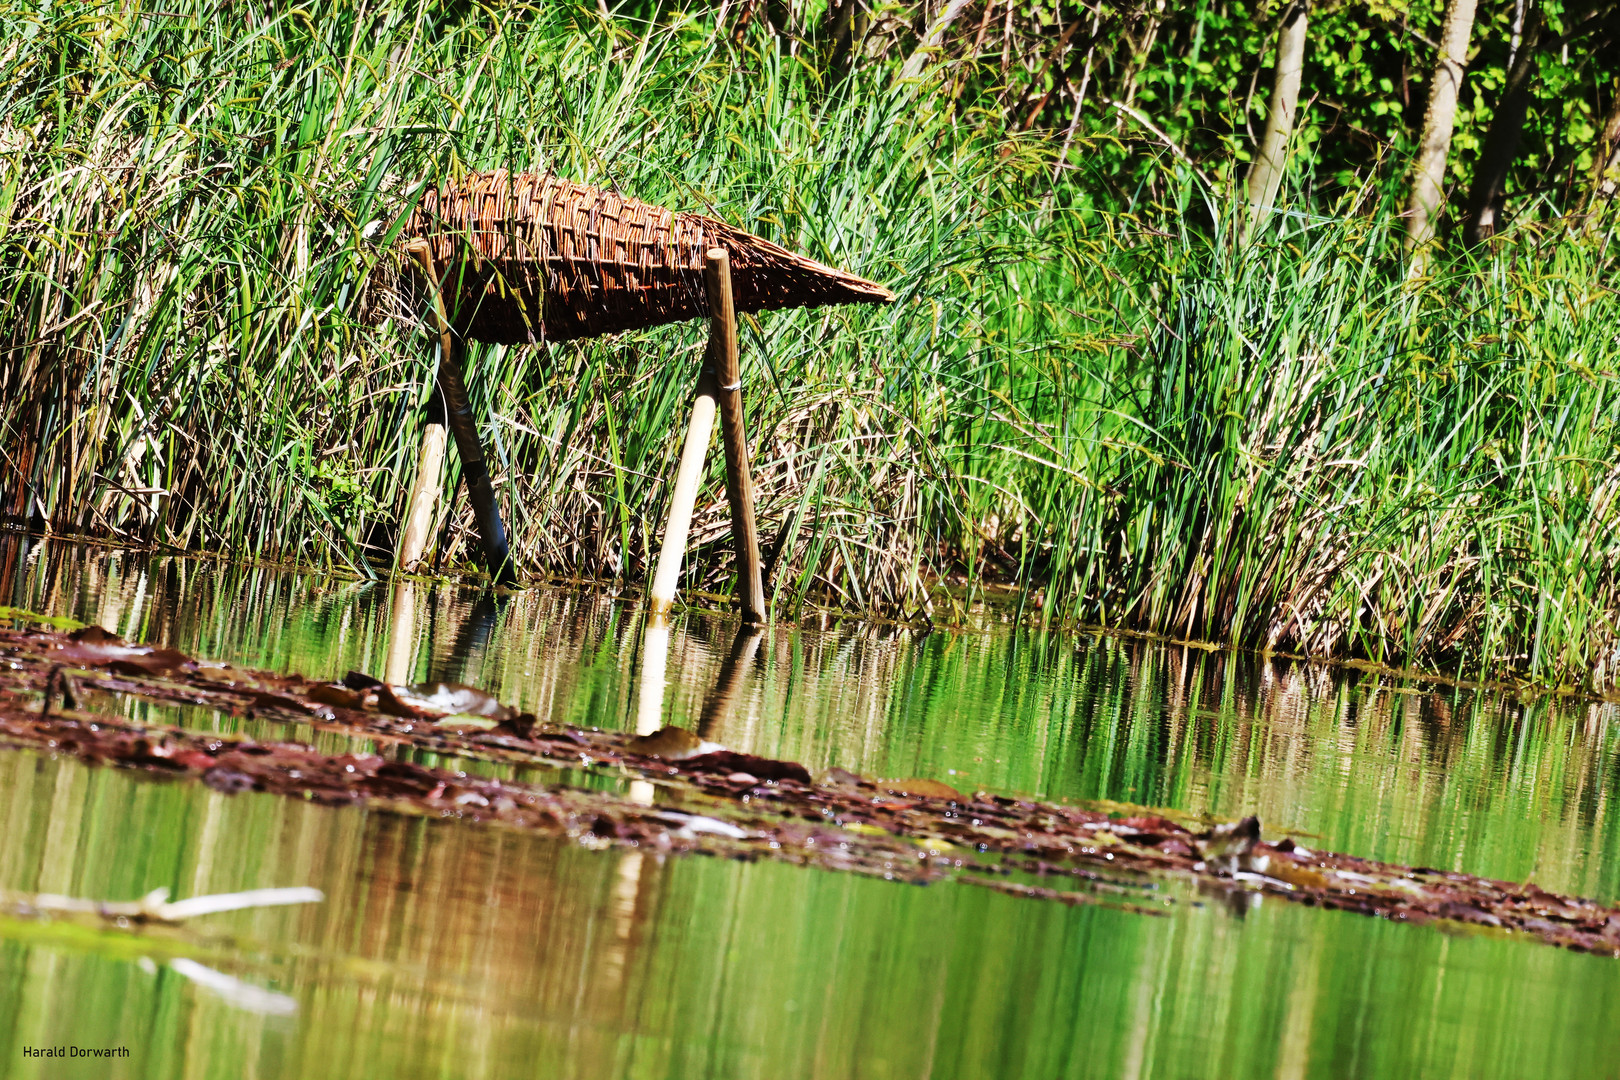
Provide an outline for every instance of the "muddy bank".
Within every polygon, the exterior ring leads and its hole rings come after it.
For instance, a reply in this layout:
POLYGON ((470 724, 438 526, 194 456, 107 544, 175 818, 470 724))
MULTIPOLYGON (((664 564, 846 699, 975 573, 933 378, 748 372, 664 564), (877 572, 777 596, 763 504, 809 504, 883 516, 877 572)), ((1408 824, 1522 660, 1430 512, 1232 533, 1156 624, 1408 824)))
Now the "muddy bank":
POLYGON ((215 664, 160 647, 132 645, 93 626, 76 632, 0 629, 0 744, 41 749, 162 777, 195 779, 225 793, 257 791, 398 813, 494 823, 568 838, 584 845, 783 861, 912 882, 964 881, 1031 898, 1119 906, 1150 913, 1213 894, 1239 907, 1259 894, 1393 919, 1516 934, 1583 951, 1620 956, 1620 910, 1523 885, 1308 850, 1287 837, 1266 839, 1255 819, 1212 827, 1148 812, 1051 804, 988 793, 959 792, 933 779, 881 780, 835 770, 814 778, 799 764, 738 754, 675 728, 647 737, 542 725, 474 688, 443 684, 393 687, 357 673, 331 684, 215 664), (353 753, 323 753, 301 742, 229 738, 172 724, 137 724, 111 714, 115 695, 171 706, 293 722, 357 739, 353 753), (544 782, 489 778, 412 762, 419 750, 477 762, 546 768, 544 782))

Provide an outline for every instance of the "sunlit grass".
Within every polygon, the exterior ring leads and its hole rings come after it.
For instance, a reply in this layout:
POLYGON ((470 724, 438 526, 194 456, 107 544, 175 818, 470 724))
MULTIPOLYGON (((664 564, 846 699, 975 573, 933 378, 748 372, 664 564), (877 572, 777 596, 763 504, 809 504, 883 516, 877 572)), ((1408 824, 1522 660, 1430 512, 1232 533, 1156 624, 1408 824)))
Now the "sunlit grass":
MULTIPOLYGON (((744 356, 764 541, 779 613, 806 597, 906 617, 955 617, 933 582, 1011 580, 1033 587, 1023 613, 1272 647, 1606 686, 1616 682, 1615 312, 1602 257, 1584 241, 1519 235, 1481 262, 1436 262, 1433 278, 1409 286, 1392 258, 1389 216, 1282 218, 1243 250, 1210 238, 1221 200, 1189 186, 1185 214, 1093 204, 1083 169, 1058 176, 1041 139, 1009 140, 966 99, 953 103, 934 80, 896 84, 897 62, 873 62, 836 86, 823 82, 813 49, 790 57, 764 32, 731 39, 681 15, 650 25, 553 4, 536 11, 313 5, 265 20, 234 8, 178 4, 156 13, 0 10, 0 296, 1 511, 136 540, 386 572, 423 419, 433 360, 416 327, 367 319, 365 281, 379 251, 360 237, 367 222, 396 220, 420 182, 483 167, 542 168, 679 209, 705 211, 895 289, 896 305, 766 314, 745 321, 744 356)), ((545 348, 474 347, 471 380, 517 555, 527 570, 642 583, 652 561, 704 331, 694 325, 545 348)), ((717 453, 699 507, 687 586, 728 588, 730 536, 717 453)), ((458 508, 439 531, 438 566, 468 564, 470 516, 458 508)))

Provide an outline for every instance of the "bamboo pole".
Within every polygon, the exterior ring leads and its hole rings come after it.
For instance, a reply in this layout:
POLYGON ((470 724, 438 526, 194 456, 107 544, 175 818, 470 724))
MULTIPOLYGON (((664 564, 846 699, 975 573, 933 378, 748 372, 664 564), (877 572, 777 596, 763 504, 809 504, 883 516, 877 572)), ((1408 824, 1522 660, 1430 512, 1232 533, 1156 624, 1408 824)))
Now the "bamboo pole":
POLYGON ((474 512, 483 553, 494 585, 513 585, 517 583, 502 522, 469 402, 449 321, 428 242, 418 240, 407 245, 407 250, 420 260, 431 288, 441 351, 437 383, 450 431, 456 443, 463 476, 474 512))
POLYGON ((722 437, 726 459, 727 491, 738 563, 738 589, 744 623, 763 624, 766 620, 753 487, 746 436, 739 363, 739 346, 728 254, 723 248, 712 248, 707 252, 705 279, 712 317, 709 357, 717 378, 722 437))
MULTIPOLYGON (((446 429, 443 423, 430 420, 424 427, 415 479, 408 501, 406 524, 402 534, 397 565, 400 572, 416 572, 425 554, 435 514, 446 445, 446 429)), ((441 410, 434 408, 432 412, 437 415, 441 410)))
POLYGON ((702 476, 704 461, 713 430, 716 408, 716 381, 707 364, 700 377, 687 434, 677 472, 663 543, 649 595, 650 614, 655 621, 660 620, 669 612, 674 600, 697 490, 702 476))

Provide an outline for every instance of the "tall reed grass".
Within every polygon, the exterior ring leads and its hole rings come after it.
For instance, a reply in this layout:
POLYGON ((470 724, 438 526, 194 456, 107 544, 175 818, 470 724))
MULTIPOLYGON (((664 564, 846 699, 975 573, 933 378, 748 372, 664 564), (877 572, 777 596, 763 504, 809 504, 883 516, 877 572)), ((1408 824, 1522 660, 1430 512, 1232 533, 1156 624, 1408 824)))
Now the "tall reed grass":
MULTIPOLYGON (((1617 683, 1616 322, 1605 254, 1595 241, 1520 233, 1483 259, 1437 263, 1429 280, 1404 281, 1387 212, 1281 215, 1242 249, 1226 243, 1223 203, 1187 177, 1179 209, 1107 205, 1089 193, 1082 149, 1064 164, 1044 136, 1009 136, 936 66, 917 81, 897 79, 900 62, 871 62, 838 79, 763 31, 735 41, 705 16, 634 22, 567 5, 490 10, 422 2, 389 8, 316 3, 268 18, 240 8, 184 2, 150 13, 108 8, 0 8, 0 295, 0 512, 59 530, 386 572, 432 379, 432 355, 412 320, 367 321, 365 281, 379 254, 366 226, 395 222, 419 184, 480 167, 538 168, 724 219, 896 289, 894 306, 762 314, 744 326, 744 359, 764 536, 779 613, 807 598, 909 618, 938 617, 988 582, 1026 585, 1025 615, 1607 688, 1617 683)), ((527 570, 641 584, 651 564, 704 331, 695 325, 540 348, 474 347, 470 375, 517 554, 527 570)), ((716 454, 698 511, 686 587, 729 587, 729 526, 716 454)), ((439 566, 467 564, 469 515, 457 507, 439 530, 439 566)))

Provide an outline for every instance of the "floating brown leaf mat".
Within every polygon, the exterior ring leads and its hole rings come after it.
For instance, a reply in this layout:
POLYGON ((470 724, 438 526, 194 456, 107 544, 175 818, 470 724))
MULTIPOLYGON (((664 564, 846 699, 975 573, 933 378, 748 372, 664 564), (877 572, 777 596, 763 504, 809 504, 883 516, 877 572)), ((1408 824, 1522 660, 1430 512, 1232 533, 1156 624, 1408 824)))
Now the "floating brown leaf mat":
MULTIPOLYGON (((459 333, 481 341, 518 344, 541 340, 562 341, 659 325, 710 315, 703 274, 707 249, 727 249, 737 311, 746 312, 834 304, 888 302, 894 296, 882 286, 790 252, 780 246, 709 217, 669 210, 552 176, 501 171, 469 175, 456 184, 426 191, 404 227, 401 240, 427 240, 437 270, 445 279, 445 301, 459 333)), ((415 278, 418 273, 413 262, 404 269, 415 278)))
POLYGON ((716 749, 675 728, 644 738, 600 731, 544 727, 475 689, 441 684, 396 688, 358 674, 331 684, 201 662, 172 650, 128 644, 94 626, 74 633, 0 630, 0 742, 168 776, 190 776, 223 792, 256 790, 405 813, 501 823, 587 844, 777 860, 919 883, 955 879, 1019 895, 1079 904, 1108 903, 1154 914, 1176 900, 1177 882, 1238 901, 1260 894, 1391 919, 1519 934, 1559 946, 1620 957, 1620 910, 1518 884, 1307 850, 1288 839, 1264 843, 1254 818, 1205 830, 1145 812, 1134 816, 982 793, 969 796, 931 780, 882 781, 834 770, 815 781, 801 765, 716 749), (367 749, 342 755, 320 753, 301 743, 230 738, 163 725, 137 724, 88 709, 97 695, 108 693, 299 724, 356 737, 367 749), (408 761, 416 750, 515 765, 601 772, 650 783, 657 793, 608 793, 568 785, 569 772, 552 773, 550 783, 489 779, 408 761))

